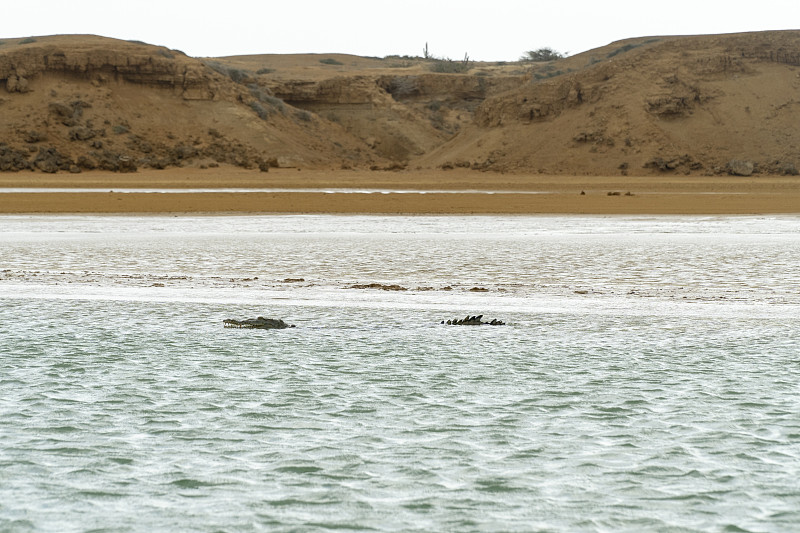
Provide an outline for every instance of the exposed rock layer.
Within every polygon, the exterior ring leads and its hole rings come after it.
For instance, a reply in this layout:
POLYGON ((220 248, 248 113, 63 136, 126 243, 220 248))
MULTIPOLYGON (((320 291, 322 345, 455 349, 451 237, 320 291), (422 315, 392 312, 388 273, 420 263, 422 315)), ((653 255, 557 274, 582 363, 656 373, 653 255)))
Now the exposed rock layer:
POLYGON ((140 167, 207 166, 226 164, 265 170, 272 166, 320 166, 346 160, 363 167, 383 160, 373 157, 364 143, 331 122, 318 119, 208 66, 205 62, 166 48, 93 36, 54 36, 0 43, 0 87, 5 87, 5 96, 0 89, 0 168, 8 171, 32 169, 48 172, 72 169, 100 169, 130 171, 140 167))

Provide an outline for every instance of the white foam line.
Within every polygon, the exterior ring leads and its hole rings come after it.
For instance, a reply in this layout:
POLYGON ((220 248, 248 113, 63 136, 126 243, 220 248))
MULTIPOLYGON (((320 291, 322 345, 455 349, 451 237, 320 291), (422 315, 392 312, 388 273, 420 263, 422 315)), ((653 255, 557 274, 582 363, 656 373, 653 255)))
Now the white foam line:
POLYGON ((454 309, 470 312, 555 315, 652 317, 743 318, 749 319, 758 318, 795 321, 800 311, 800 305, 788 304, 783 305, 741 302, 721 302, 645 301, 622 297, 594 298, 544 295, 537 297, 526 297, 460 294, 435 295, 412 292, 407 293, 375 294, 360 291, 350 292, 339 289, 316 291, 294 291, 223 289, 116 287, 70 287, 46 285, 5 285, 0 285, 0 299, 21 300, 64 300, 149 302, 171 304, 185 303, 204 304, 251 305, 282 307, 355 308, 411 310, 433 310, 452 313, 454 309))
MULTIPOLYGON (((369 189, 347 188, 68 188, 0 187, 0 194, 39 194, 47 193, 70 194, 103 193, 126 194, 231 194, 254 193, 311 193, 334 194, 472 194, 497 195, 537 195, 568 194, 572 191, 493 190, 479 189, 453 190, 441 189, 369 189)), ((744 195, 750 193, 740 192, 727 192, 705 191, 699 192, 645 191, 636 193, 632 196, 687 195, 705 195, 709 196, 728 195, 744 195)), ((608 194, 603 191, 594 191, 593 194, 608 194)), ((782 193, 769 193, 777 195, 782 193)))
POLYGON ((179 189, 149 188, 0 188, 0 194, 55 193, 86 193, 153 194, 195 194, 258 193, 312 193, 335 194, 483 194, 491 195, 518 194, 554 194, 548 191, 517 191, 495 190, 428 190, 406 189, 361 189, 339 188, 203 188, 183 188, 179 189))

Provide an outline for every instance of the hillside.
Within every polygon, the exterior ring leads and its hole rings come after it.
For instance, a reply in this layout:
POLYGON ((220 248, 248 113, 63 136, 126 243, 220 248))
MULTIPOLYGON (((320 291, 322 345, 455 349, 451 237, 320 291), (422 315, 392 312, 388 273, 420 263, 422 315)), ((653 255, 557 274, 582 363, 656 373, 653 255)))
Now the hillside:
POLYGON ((151 168, 233 165, 246 168, 295 167, 323 169, 447 168, 464 167, 490 171, 586 175, 763 173, 794 174, 799 163, 800 129, 800 30, 694 37, 646 37, 626 40, 571 57, 547 63, 471 63, 467 65, 405 57, 367 58, 337 54, 263 55, 200 59, 161 47, 94 36, 57 36, 0 40, 0 128, 0 170, 80 171, 96 168, 120 171, 151 168))
POLYGON ((750 172, 796 174, 800 158, 800 128, 800 31, 786 31, 715 36, 644 38, 627 40, 559 61, 536 73, 522 87, 488 99, 476 110, 474 123, 449 142, 423 157, 422 165, 447 165, 457 161, 476 162, 497 170, 571 174, 662 173, 713 174, 727 172, 744 175, 750 172))
POLYGON ((251 168, 277 166, 326 166, 332 164, 370 165, 376 162, 368 148, 337 125, 292 107, 247 80, 234 80, 225 69, 215 70, 202 61, 162 47, 92 36, 51 36, 4 42, 0 47, 0 83, 6 89, 0 93, 0 170, 17 170, 32 167, 42 171, 99 169, 129 171, 144 167, 211 166, 226 164, 251 168))

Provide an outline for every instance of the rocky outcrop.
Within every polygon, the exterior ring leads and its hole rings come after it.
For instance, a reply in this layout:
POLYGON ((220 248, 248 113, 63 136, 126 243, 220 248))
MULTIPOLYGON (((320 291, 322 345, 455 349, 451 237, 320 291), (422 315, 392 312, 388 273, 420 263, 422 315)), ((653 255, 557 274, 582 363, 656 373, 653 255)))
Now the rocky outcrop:
POLYGON ((693 160, 692 156, 686 154, 678 156, 666 157, 655 157, 647 161, 642 167, 645 168, 656 169, 661 172, 668 172, 676 170, 698 170, 704 167, 701 163, 693 160))
POLYGON ((43 148, 39 148, 38 153, 31 163, 33 167, 45 173, 55 173, 61 170, 69 171, 74 166, 74 162, 67 156, 61 153, 55 148, 43 148))
POLYGON ((469 315, 462 319, 454 319, 440 322, 441 324, 452 325, 466 325, 470 326, 479 325, 489 325, 494 326, 505 325, 505 323, 501 321, 496 319, 486 322, 487 321, 482 321, 483 315, 469 316, 469 315))
POLYGON ((246 319, 241 321, 234 319, 227 319, 223 321, 224 327, 229 328, 260 329, 281 329, 294 328, 295 325, 288 324, 281 319, 272 319, 259 316, 255 319, 246 319))
POLYGON ((734 160, 729 161, 726 167, 728 173, 735 176, 745 176, 743 177, 751 176, 753 173, 755 168, 753 162, 744 160, 734 160))
POLYGON ((82 38, 80 45, 65 45, 49 40, 19 46, 5 54, 0 55, 0 79, 8 92, 28 92, 34 79, 46 73, 57 73, 75 78, 82 78, 101 83, 121 81, 169 89, 187 99, 197 99, 212 100, 220 97, 225 88, 220 76, 207 68, 198 60, 187 56, 181 52, 135 42, 111 40, 92 36, 75 36, 82 38))
POLYGON ((28 82, 26 78, 20 76, 14 75, 9 75, 6 80, 6 90, 10 93, 17 92, 21 93, 25 93, 29 91, 28 82))
POLYGON ((497 127, 511 122, 528 123, 546 120, 551 120, 561 114, 565 109, 596 101, 599 97, 600 87, 588 87, 574 76, 566 76, 562 78, 535 83, 529 83, 516 91, 500 95, 487 101, 476 110, 475 120, 478 125, 485 127, 497 127))
POLYGON ((276 81, 269 85, 269 89, 275 96, 294 105, 299 105, 311 103, 316 105, 327 104, 368 104, 387 105, 391 102, 391 98, 371 77, 361 76, 346 77, 342 76, 319 81, 297 80, 276 81))
POLYGON ((477 103, 494 94, 519 87, 524 81, 524 76, 485 77, 470 75, 424 74, 408 75, 356 76, 339 76, 319 81, 301 80, 274 80, 269 85, 269 90, 277 97, 294 104, 308 103, 321 104, 363 104, 390 105, 394 101, 404 101, 419 100, 426 102, 433 100, 457 102, 472 101, 477 103))
POLYGON ((0 143, 0 171, 10 171, 14 172, 24 170, 32 169, 32 164, 29 160, 30 153, 27 151, 15 149, 5 144, 0 143))
POLYGON ((412 100, 431 101, 429 100, 471 102, 479 103, 491 95, 518 88, 526 82, 526 76, 501 76, 493 77, 472 75, 430 74, 380 76, 375 82, 397 101, 412 100))

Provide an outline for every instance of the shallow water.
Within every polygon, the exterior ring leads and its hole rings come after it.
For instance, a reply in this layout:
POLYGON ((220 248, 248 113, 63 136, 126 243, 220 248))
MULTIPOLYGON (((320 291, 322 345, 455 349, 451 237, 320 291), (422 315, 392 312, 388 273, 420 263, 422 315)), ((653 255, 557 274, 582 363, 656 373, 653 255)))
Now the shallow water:
POLYGON ((15 188, 9 187, 2 189, 2 193, 96 193, 111 192, 125 194, 129 193, 168 194, 187 194, 210 193, 218 194, 233 193, 274 193, 297 192, 309 192, 333 194, 427 194, 431 193, 442 194, 505 194, 551 194, 546 191, 519 191, 505 190, 423 189, 388 189, 366 188, 79 188, 19 187, 15 188))
POLYGON ((329 529, 399 531, 792 531, 800 521, 800 336, 800 217, 374 217, 348 216, 182 217, 18 217, 0 219, 0 531, 321 531, 329 529), (279 331, 223 329, 223 318, 280 317, 298 327, 279 331), (439 321, 477 313, 509 323, 501 327, 452 327, 439 321), (370 282, 407 290, 353 289, 370 282))

